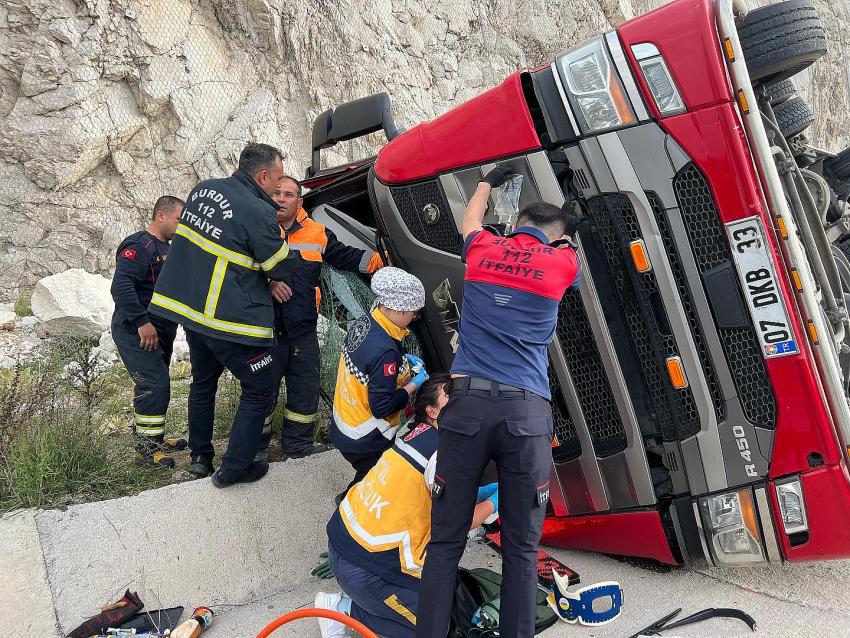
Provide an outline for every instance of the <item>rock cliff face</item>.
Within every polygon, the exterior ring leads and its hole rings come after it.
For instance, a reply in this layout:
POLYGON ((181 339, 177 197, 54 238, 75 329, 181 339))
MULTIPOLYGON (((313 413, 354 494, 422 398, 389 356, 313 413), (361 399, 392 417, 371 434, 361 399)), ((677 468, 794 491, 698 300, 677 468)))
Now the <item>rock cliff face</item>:
MULTIPOLYGON (((245 140, 265 141, 285 149, 288 171, 301 176, 309 158, 309 133, 314 116, 333 104, 385 89, 392 95, 397 123, 409 126, 439 114, 497 82, 517 68, 538 65, 568 47, 662 3, 652 0, 403 0, 6 0, 0 6, 0 301, 10 300, 43 276, 73 267, 106 274, 113 266, 113 250, 122 237, 141 226, 154 199, 163 193, 184 196, 197 180, 230 172, 245 140)), ((800 78, 801 88, 819 116, 813 138, 833 151, 847 146, 850 129, 847 69, 850 16, 846 0, 817 0, 832 44, 829 56, 800 78)), ((327 153, 330 163, 373 151, 378 140, 366 138, 327 153)))

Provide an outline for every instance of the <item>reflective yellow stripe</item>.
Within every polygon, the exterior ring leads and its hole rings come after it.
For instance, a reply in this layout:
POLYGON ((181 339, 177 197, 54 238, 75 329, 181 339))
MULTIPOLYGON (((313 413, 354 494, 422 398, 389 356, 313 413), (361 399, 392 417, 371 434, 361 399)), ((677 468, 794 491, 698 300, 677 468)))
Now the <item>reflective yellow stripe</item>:
POLYGON ((166 419, 166 415, 145 415, 137 413, 134 413, 134 418, 136 423, 153 424, 159 424, 164 423, 166 419))
POLYGON ((136 434, 143 436, 156 436, 164 434, 164 425, 143 427, 144 426, 136 425, 136 434))
POLYGON ((210 317, 214 317, 222 287, 228 262, 223 257, 218 257, 215 264, 212 275, 209 289, 205 304, 204 314, 210 317))
POLYGON ((176 313, 199 324, 219 331, 266 339, 273 339, 273 329, 267 327, 224 321, 207 316, 178 301, 155 292, 150 303, 176 313))
POLYGON ((273 255, 266 260, 260 263, 260 268, 265 271, 268 271, 274 268, 277 264, 288 256, 289 250, 289 246, 285 241, 283 246, 273 255))
POLYGON ((394 611, 400 615, 413 625, 416 626, 416 618, 415 614, 398 600, 397 595, 393 594, 384 600, 384 603, 394 611))
POLYGON ((284 409, 284 418, 295 422, 302 423, 310 423, 314 421, 318 413, 306 414, 302 414, 292 411, 288 409, 284 409))
POLYGON ((253 270, 257 270, 261 267, 251 256, 244 255, 223 247, 211 241, 181 223, 176 230, 176 234, 185 238, 205 251, 231 262, 253 270))

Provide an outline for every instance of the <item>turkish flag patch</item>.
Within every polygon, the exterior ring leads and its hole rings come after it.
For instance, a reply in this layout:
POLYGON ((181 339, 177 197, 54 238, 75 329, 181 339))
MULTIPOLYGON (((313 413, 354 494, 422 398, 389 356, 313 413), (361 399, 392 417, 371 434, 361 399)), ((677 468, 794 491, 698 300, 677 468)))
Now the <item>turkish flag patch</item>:
POLYGON ((133 260, 136 258, 136 254, 137 254, 135 249, 127 248, 121 252, 121 257, 128 259, 133 260))
POLYGON ((398 370, 397 363, 385 363, 384 366, 384 375, 388 377, 397 375, 398 370))

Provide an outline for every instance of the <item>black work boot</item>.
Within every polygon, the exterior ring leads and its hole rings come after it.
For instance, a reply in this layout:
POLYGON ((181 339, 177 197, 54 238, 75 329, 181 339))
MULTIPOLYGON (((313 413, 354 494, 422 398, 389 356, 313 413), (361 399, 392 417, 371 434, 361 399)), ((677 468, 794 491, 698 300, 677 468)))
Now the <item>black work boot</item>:
POLYGON ((225 488, 240 483, 248 483, 257 481, 266 475, 269 469, 269 464, 260 462, 254 461, 249 466, 242 476, 235 477, 227 472, 224 472, 220 469, 212 475, 212 481, 216 488, 225 488))
POLYGON ((175 463, 174 459, 167 456, 164 450, 163 439, 163 435, 153 436, 148 436, 136 435, 136 450, 138 454, 138 463, 146 465, 152 465, 168 469, 175 468, 175 463))
POLYGON ((198 478, 204 478, 210 476, 215 470, 211 459, 202 455, 193 455, 191 458, 191 463, 187 471, 191 474, 198 478))
POLYGON ((331 446, 323 444, 315 443, 309 447, 293 452, 285 452, 283 455, 283 460, 303 458, 309 456, 330 450, 331 446))

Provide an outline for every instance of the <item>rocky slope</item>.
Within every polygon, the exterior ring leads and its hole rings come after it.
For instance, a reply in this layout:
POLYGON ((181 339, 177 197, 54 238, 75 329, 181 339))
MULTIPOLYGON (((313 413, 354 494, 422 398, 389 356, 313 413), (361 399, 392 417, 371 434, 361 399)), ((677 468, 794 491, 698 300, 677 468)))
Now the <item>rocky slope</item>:
MULTIPOLYGON (((245 140, 263 140, 286 150, 288 171, 301 176, 309 156, 309 132, 313 118, 330 105, 383 89, 393 96, 397 122, 407 126, 432 117, 492 85, 516 68, 538 65, 560 51, 660 3, 653 0, 437 0, 309 0, 5 0, 0 6, 0 301, 10 301, 42 276, 76 267, 105 274, 112 267, 112 251, 122 237, 141 225, 154 198, 165 193, 184 195, 197 180, 230 171, 245 140)), ((847 0, 817 0, 831 39, 832 52, 800 80, 818 116, 815 141, 832 150, 846 147, 850 134, 847 55, 850 33, 847 0)), ((365 139, 328 154, 331 162, 367 152, 376 139, 365 139)))

